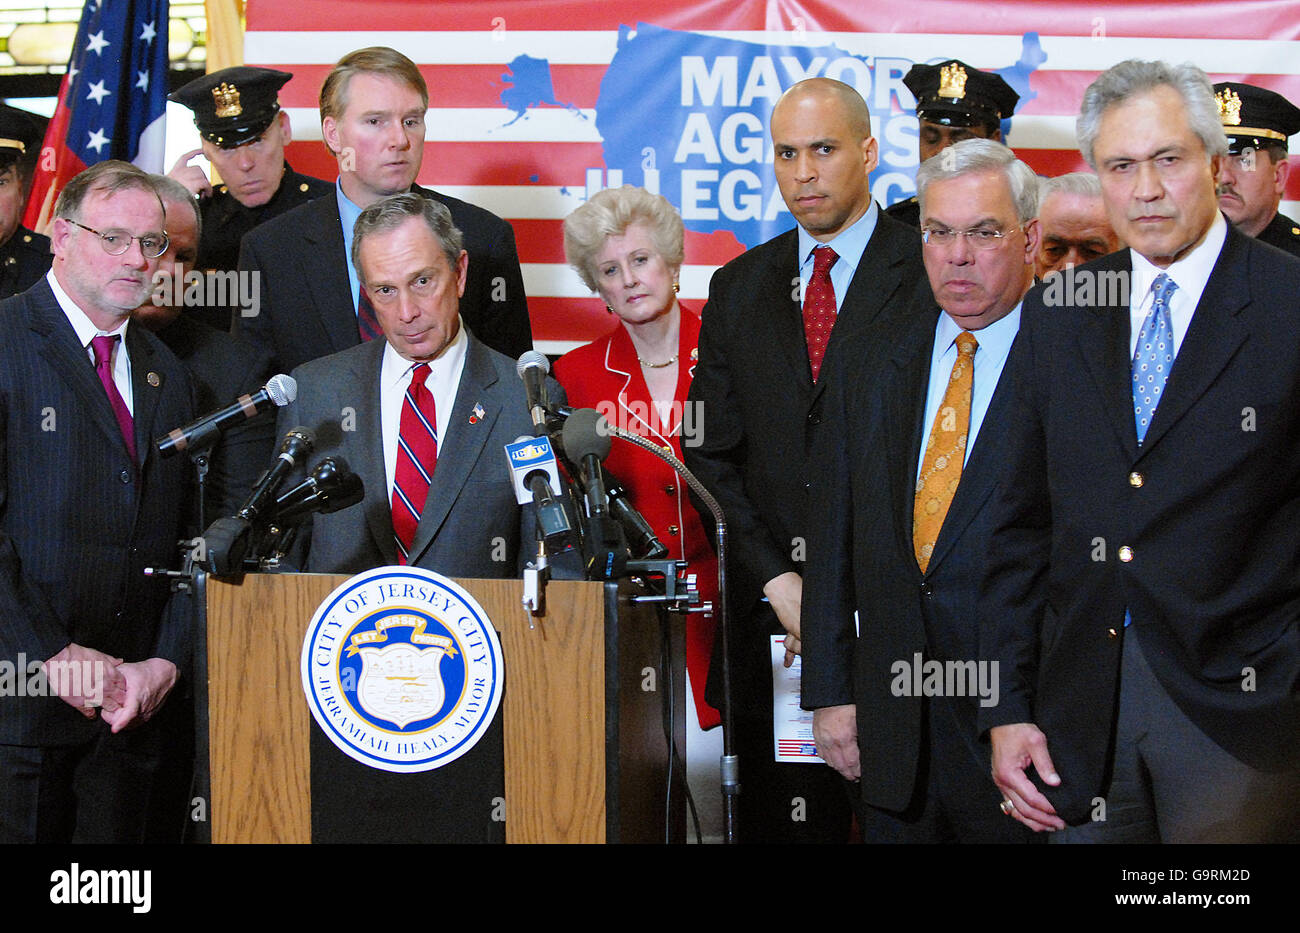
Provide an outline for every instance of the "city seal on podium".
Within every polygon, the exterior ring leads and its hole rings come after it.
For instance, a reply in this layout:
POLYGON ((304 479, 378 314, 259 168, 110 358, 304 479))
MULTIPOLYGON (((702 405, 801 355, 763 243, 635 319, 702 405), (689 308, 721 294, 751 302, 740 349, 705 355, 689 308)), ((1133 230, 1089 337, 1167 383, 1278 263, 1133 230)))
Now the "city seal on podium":
POLYGON ((490 725, 499 706, 503 684, 501 648, 493 625, 474 598, 448 578, 420 568, 391 565, 354 576, 331 593, 314 614, 303 644, 301 671, 306 698, 317 724, 342 752, 371 767, 394 772, 415 772, 435 769, 470 751, 490 725))

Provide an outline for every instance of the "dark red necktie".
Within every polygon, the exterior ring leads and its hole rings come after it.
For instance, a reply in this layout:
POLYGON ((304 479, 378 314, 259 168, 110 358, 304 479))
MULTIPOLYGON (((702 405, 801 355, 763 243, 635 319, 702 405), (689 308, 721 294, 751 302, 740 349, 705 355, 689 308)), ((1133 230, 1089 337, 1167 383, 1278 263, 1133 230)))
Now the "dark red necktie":
POLYGON ((830 276, 830 270, 839 257, 830 247, 819 246, 814 249, 814 267, 812 276, 805 289, 803 309, 803 320, 808 353, 813 381, 817 381, 828 343, 837 315, 834 289, 830 276))
POLYGON ((358 321, 358 329, 361 342, 367 342, 382 334, 373 305, 363 285, 359 292, 357 317, 358 321))
POLYGON ((392 505, 393 524, 398 553, 398 562, 403 565, 408 563, 409 553, 428 494, 437 459, 437 429, 435 403, 424 382, 430 369, 427 363, 415 365, 401 411, 392 505))
POLYGON ((128 452, 133 463, 137 462, 132 416, 114 381, 112 360, 114 347, 121 335, 98 335, 93 338, 91 342, 95 358, 96 371, 104 387, 111 405, 128 452))

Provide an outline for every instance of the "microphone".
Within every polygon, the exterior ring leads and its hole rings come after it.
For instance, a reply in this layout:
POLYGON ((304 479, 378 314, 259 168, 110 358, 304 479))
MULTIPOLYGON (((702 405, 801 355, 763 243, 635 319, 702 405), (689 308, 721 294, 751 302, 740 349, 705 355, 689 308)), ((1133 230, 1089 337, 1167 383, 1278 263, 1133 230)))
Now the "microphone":
POLYGON ((611 450, 611 431, 605 419, 594 409, 577 409, 569 416, 562 430, 563 445, 569 457, 581 461, 589 526, 586 540, 587 570, 592 579, 616 579, 626 572, 627 546, 621 526, 610 514, 601 462, 611 450))
POLYGON ((606 512, 608 505, 600 463, 608 456, 612 445, 610 428, 602 415, 593 409, 576 409, 564 423, 561 434, 565 451, 569 457, 581 463, 589 506, 593 512, 606 512))
POLYGON ((237 514, 237 518, 250 523, 254 523, 268 507, 274 503, 273 496, 300 460, 310 453, 314 446, 314 435, 306 427, 295 427, 285 434, 277 459, 258 481, 249 497, 237 514))
POLYGON ((516 372, 525 384, 526 402, 534 427, 536 436, 542 436, 546 431, 546 415, 549 401, 545 386, 545 378, 551 367, 545 355, 535 350, 528 350, 519 357, 516 364, 516 372))
POLYGON ((668 548, 659 540, 650 524, 638 510, 629 502, 627 490, 614 475, 602 467, 604 481, 609 501, 610 512, 622 527, 627 538, 631 552, 641 559, 654 560, 666 558, 670 553, 668 548))
POLYGON ((278 498, 275 503, 274 522, 278 525, 296 524, 317 513, 328 514, 356 504, 364 497, 364 488, 361 478, 351 471, 346 460, 341 457, 327 457, 315 466, 304 481, 278 498))
POLYGON ((571 534, 572 527, 562 502, 557 497, 560 480, 554 452, 547 437, 522 436, 505 447, 517 500, 522 506, 530 501, 536 506, 536 523, 543 539, 549 543, 565 542, 571 534))
POLYGON ((263 388, 252 395, 242 395, 231 405, 200 418, 184 427, 173 430, 154 442, 162 457, 168 457, 191 448, 200 450, 216 441, 227 428, 244 420, 250 419, 274 407, 283 407, 296 399, 297 383, 291 376, 279 374, 272 377, 263 388))

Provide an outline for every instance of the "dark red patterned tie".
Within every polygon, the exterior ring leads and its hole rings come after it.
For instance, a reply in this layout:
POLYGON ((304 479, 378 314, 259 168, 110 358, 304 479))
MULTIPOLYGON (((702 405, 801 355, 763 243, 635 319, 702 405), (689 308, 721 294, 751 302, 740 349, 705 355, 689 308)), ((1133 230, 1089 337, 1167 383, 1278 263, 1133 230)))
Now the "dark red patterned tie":
POLYGON ((107 394, 128 452, 133 463, 137 462, 132 416, 114 382, 112 358, 115 345, 121 335, 99 335, 92 338, 92 347, 95 358, 96 371, 107 394))
POLYGON ((358 329, 361 342, 367 342, 377 337, 381 336, 382 332, 372 303, 363 285, 359 292, 357 317, 358 321, 358 329))
POLYGON ((837 317, 834 288, 830 276, 830 270, 839 257, 830 247, 819 246, 814 249, 814 267, 812 276, 805 289, 803 309, 803 320, 813 382, 817 382, 829 339, 837 317))
POLYGON ((407 564, 410 550, 427 497, 437 460, 437 429, 435 403, 424 382, 430 370, 428 364, 422 363, 415 366, 410 385, 405 396, 401 412, 392 504, 393 527, 397 546, 399 564, 407 564))

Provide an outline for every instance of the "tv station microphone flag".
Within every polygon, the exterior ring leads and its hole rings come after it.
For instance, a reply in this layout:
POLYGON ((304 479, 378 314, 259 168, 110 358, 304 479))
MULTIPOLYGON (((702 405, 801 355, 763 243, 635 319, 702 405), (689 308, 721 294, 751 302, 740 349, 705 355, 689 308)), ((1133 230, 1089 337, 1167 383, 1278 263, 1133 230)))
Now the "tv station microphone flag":
POLYGON ((61 83, 57 105, 47 129, 23 223, 35 230, 44 229, 58 196, 66 182, 93 163, 117 158, 154 173, 163 171, 165 132, 166 83, 168 67, 168 0, 86 0, 67 71, 61 83))

